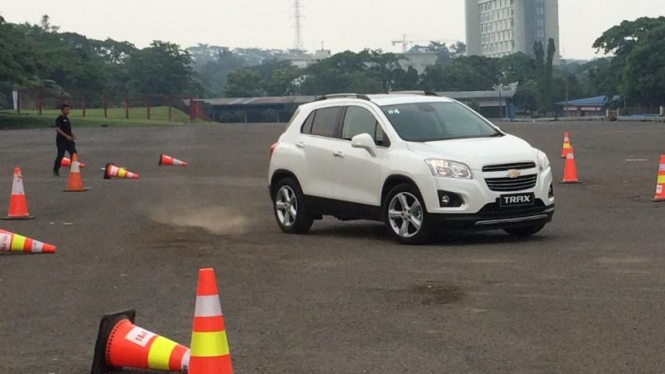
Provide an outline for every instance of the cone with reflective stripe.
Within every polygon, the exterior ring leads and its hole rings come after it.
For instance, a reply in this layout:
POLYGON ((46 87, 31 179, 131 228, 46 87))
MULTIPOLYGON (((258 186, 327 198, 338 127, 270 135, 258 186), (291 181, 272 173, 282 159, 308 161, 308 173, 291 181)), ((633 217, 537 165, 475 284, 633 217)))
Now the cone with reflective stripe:
MULTIPOLYGON (((71 167, 72 161, 72 160, 64 156, 61 162, 61 167, 71 167)), ((80 168, 85 168, 86 165, 84 163, 80 162, 79 163, 80 168)))
POLYGON ((161 154, 160 157, 159 166, 181 166, 185 167, 189 165, 186 161, 182 161, 174 158, 170 156, 163 154, 161 154))
POLYGON ((563 179, 561 183, 567 184, 578 183, 582 183, 578 179, 576 166, 573 147, 571 147, 567 155, 564 167, 564 175, 563 179))
POLYGON ((142 328, 134 325, 135 311, 131 310, 103 316, 100 325, 91 373, 96 374, 108 373, 121 368, 126 368, 152 370, 161 370, 173 372, 186 372, 189 362, 189 350, 184 346, 142 328))
POLYGON ((72 163, 69 175, 68 186, 65 192, 84 192, 88 190, 83 185, 82 177, 80 169, 80 164, 78 161, 78 157, 76 153, 72 157, 72 163))
POLYGON ((562 158, 566 158, 571 148, 570 137, 568 132, 565 132, 564 134, 564 138, 562 150, 562 154, 561 156, 562 158))
POLYGON ((0 252, 23 253, 56 253, 56 247, 52 245, 48 244, 10 232, 5 231, 0 229, 0 252))
POLYGON ((191 356, 189 370, 190 374, 233 374, 229 347, 216 283, 214 269, 208 268, 199 270, 195 313, 193 324, 191 344, 191 356))
POLYGON ((111 179, 115 178, 120 179, 138 179, 139 175, 135 173, 130 172, 123 168, 119 168, 112 163, 108 163, 105 168, 105 172, 104 179, 111 179))
POLYGON ((8 217, 3 217, 4 220, 27 220, 36 218, 28 213, 27 201, 24 189, 21 171, 19 167, 15 167, 14 172, 14 176, 11 195, 10 197, 8 217))
POLYGON ((661 155, 659 169, 657 179, 657 185, 656 194, 653 200, 656 202, 665 202, 665 155, 661 155))

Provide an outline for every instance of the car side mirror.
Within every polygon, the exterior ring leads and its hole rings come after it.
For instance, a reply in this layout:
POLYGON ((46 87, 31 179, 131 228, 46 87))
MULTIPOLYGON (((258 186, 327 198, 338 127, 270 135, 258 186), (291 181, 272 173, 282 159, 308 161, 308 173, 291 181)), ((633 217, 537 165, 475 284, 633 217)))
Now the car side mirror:
POLYGON ((376 145, 372 137, 368 133, 364 133, 354 136, 351 141, 353 148, 360 148, 364 149, 368 151, 372 157, 376 157, 375 148, 376 150, 376 145))

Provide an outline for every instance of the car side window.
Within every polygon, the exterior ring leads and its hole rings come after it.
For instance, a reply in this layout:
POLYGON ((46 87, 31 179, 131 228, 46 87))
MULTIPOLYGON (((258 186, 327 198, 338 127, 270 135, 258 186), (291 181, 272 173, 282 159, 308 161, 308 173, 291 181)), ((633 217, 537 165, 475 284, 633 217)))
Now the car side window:
POLYGON ((311 128, 310 134, 319 136, 328 137, 334 137, 342 107, 332 107, 316 110, 315 115, 311 128))
POLYGON ((316 111, 315 111, 311 113, 310 114, 303 125, 301 129, 301 133, 306 134, 311 134, 312 127, 313 123, 316 113, 316 111))
POLYGON ((346 140, 350 140, 355 136, 360 134, 367 133, 374 139, 376 145, 381 146, 388 146, 387 137, 386 137, 375 116, 369 110, 359 107, 352 106, 347 108, 342 129, 342 139, 346 140))

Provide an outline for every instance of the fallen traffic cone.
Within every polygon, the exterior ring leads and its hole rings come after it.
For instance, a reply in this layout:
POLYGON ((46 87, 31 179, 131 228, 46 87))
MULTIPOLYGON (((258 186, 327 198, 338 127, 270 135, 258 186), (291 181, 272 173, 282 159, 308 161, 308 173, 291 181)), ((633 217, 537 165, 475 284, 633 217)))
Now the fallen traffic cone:
POLYGON ((562 154, 561 157, 565 159, 570 151, 571 146, 569 133, 567 132, 564 133, 564 138, 562 150, 562 154))
POLYGON ((139 175, 135 173, 130 172, 123 168, 119 168, 112 163, 108 163, 105 168, 105 172, 104 179, 111 179, 115 178, 124 179, 138 179, 139 175))
POLYGON ((24 189, 21 171, 19 167, 15 167, 11 196, 10 197, 8 216, 1 218, 5 220, 25 220, 34 219, 35 217, 30 215, 28 212, 27 202, 24 189))
POLYGON ((189 349, 175 342, 134 325, 135 311, 132 310, 103 316, 101 320, 98 336, 96 343, 92 369, 90 374, 104 374, 120 368, 128 368, 152 370, 161 370, 175 372, 186 372, 189 362, 189 349))
POLYGON ((657 179, 657 187, 656 194, 653 201, 658 202, 665 202, 665 155, 661 155, 659 169, 657 179))
POLYGON ((185 167, 189 165, 186 161, 182 161, 166 155, 161 153, 160 157, 159 166, 183 166, 185 167))
POLYGON ((83 186, 82 176, 80 170, 80 164, 78 161, 78 157, 76 153, 72 157, 72 163, 69 175, 68 186, 65 192, 84 192, 89 190, 83 186))
POLYGON ((52 245, 40 242, 20 235, 5 231, 0 229, 0 252, 12 252, 35 253, 56 253, 56 247, 52 245))
POLYGON ((567 155, 564 167, 564 175, 562 183, 566 184, 573 183, 582 183, 578 179, 576 166, 573 147, 571 147, 567 155))
MULTIPOLYGON (((64 157, 61 162, 61 167, 70 167, 72 163, 72 160, 66 157, 64 157)), ((80 162, 79 161, 80 168, 85 168, 86 166, 84 163, 80 162)))
POLYGON ((229 347, 214 272, 211 268, 199 270, 195 313, 193 321, 191 344, 191 355, 189 369, 190 374, 233 374, 229 347))

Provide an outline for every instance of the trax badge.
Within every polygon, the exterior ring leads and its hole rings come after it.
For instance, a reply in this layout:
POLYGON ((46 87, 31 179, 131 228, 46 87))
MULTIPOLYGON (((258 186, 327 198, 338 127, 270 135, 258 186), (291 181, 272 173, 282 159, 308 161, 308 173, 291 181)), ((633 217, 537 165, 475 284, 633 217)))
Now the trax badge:
POLYGON ((504 201, 504 204, 510 205, 521 204, 528 204, 532 203, 532 196, 528 195, 523 195, 521 196, 506 196, 502 197, 504 201))
POLYGON ((512 169, 508 171, 508 177, 512 179, 515 179, 521 176, 521 172, 515 169, 512 169))

